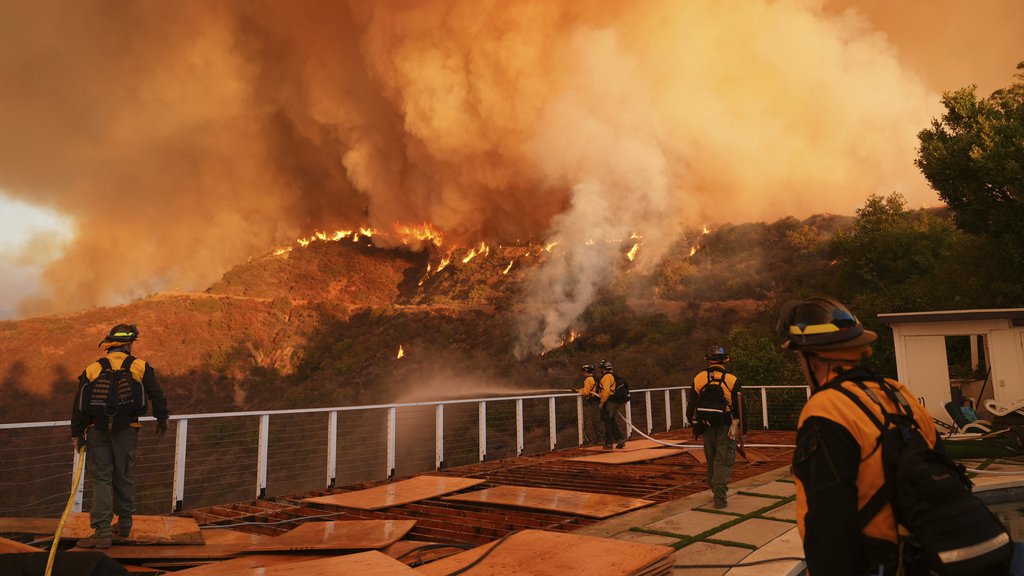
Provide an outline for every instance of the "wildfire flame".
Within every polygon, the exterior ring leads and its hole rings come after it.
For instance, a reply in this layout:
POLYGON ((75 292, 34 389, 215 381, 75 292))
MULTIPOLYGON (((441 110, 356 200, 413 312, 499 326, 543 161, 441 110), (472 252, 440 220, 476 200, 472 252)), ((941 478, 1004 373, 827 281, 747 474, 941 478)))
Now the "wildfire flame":
POLYGON ((421 226, 402 226, 398 228, 398 232, 403 238, 403 243, 408 243, 408 237, 412 237, 419 241, 429 241, 439 248, 443 242, 443 233, 433 228, 430 224, 425 223, 421 226))
POLYGON ((634 259, 638 251, 640 246, 640 242, 636 242, 633 246, 629 251, 627 255, 628 260, 632 262, 634 259))
POLYGON ((435 273, 439 272, 449 265, 451 261, 451 257, 450 256, 441 260, 438 265, 436 269, 435 273))
POLYGON ((514 263, 514 260, 511 260, 508 265, 503 271, 502 273, 503 275, 507 275, 511 269, 514 263))
POLYGON ((558 245, 561 241, 555 241, 547 245, 543 248, 548 252, 551 252, 554 247, 558 245))
POLYGON ((699 248, 695 245, 696 246, 691 247, 689 254, 691 257, 695 255, 698 249, 699 248))
POLYGON ((396 359, 400 359, 404 357, 405 353, 401 344, 398 349, 397 355, 396 359))
POLYGON ((701 246, 701 239, 705 236, 711 232, 707 224, 702 225, 702 231, 700 236, 695 244, 691 248, 689 255, 690 257, 694 256, 701 246))

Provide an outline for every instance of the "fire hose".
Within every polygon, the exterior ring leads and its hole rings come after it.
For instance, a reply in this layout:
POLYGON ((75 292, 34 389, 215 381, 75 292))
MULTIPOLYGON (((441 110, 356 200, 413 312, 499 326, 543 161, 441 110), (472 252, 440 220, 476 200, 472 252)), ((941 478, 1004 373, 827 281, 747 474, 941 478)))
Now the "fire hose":
POLYGON ((76 469, 70 495, 68 501, 58 524, 48 558, 44 574, 46 576, 50 576, 52 572, 55 555, 60 540, 60 536, 75 499, 85 462, 85 457, 86 447, 83 445, 77 452, 79 459, 78 465, 76 469))
MULTIPOLYGON (((662 441, 654 438, 646 434, 637 428, 619 412, 618 417, 624 421, 631 429, 641 436, 649 440, 667 447, 684 448, 703 448, 703 444, 676 444, 662 441)), ((746 444, 747 447, 764 448, 795 448, 795 444, 746 444)))

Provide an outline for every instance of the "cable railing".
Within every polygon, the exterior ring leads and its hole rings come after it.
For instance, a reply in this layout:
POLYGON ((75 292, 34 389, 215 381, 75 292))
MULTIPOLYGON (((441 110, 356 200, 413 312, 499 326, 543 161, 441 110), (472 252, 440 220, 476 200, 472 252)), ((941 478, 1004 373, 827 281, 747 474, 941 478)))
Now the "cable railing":
MULTIPOLYGON (((587 422, 592 415, 578 393, 562 393, 323 408, 171 415, 169 437, 160 442, 153 431, 152 417, 143 418, 135 471, 137 514, 160 514, 392 478, 516 456, 538 454, 597 441, 604 431, 599 422, 587 422)), ((50 516, 59 514, 70 495, 71 477, 79 456, 70 449, 68 421, 0 424, 0 516, 50 516)), ((649 434, 688 426, 686 405, 689 386, 633 390, 631 402, 624 405, 623 417, 639 430, 649 434)), ((806 386, 746 386, 744 402, 751 429, 795 429, 799 412, 810 393, 806 386)), ((87 509, 93 496, 88 482, 82 482, 75 496, 73 510, 87 509)))

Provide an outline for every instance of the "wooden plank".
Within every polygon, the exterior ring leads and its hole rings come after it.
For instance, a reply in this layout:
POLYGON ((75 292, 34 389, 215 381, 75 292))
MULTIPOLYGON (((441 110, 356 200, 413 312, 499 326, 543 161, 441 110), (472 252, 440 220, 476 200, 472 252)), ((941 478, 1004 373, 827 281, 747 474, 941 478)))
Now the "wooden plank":
POLYGON ((685 453, 682 449, 669 449, 663 448, 661 449, 644 449, 625 452, 607 452, 599 454, 577 457, 567 459, 572 461, 593 462, 607 464, 624 464, 656 459, 685 453))
POLYGON ((255 544, 260 543, 268 537, 268 536, 244 532, 226 528, 211 528, 202 530, 202 534, 206 544, 255 544))
POLYGON ((34 552, 40 552, 44 550, 23 543, 12 540, 6 538, 0 537, 0 553, 11 553, 34 552))
MULTIPOLYGON (((197 523, 194 519, 186 517, 156 516, 145 516, 139 515, 133 517, 133 525, 130 538, 117 540, 128 542, 172 544, 202 544, 204 540, 197 523)), ((0 518, 0 533, 53 534, 56 530, 59 519, 55 518, 0 518)), ((62 531, 62 539, 76 540, 87 537, 93 534, 88 513, 70 513, 62 531)))
MULTIPOLYGON (((614 450, 627 452, 644 449, 657 448, 666 448, 664 445, 649 439, 640 439, 626 442, 625 447, 621 449, 614 449, 614 450)), ((600 445, 584 447, 583 450, 589 451, 606 452, 611 452, 610 450, 606 450, 600 445)), ((678 440, 669 442, 679 442, 678 440)))
POLYGON ((754 450, 749 449, 745 449, 746 456, 738 454, 742 459, 749 463, 755 463, 763 461, 768 461, 772 459, 761 453, 754 450))
POLYGON ((443 500, 500 505, 560 512, 586 517, 604 519, 631 510, 647 506, 655 501, 612 495, 544 488, 516 486, 498 486, 488 489, 444 497, 443 500))
POLYGON ((706 457, 703 449, 699 448, 695 448, 693 449, 686 449, 686 454, 694 458, 701 464, 707 464, 706 457))
POLYGON ((482 479, 424 475, 363 490, 305 499, 301 502, 321 504, 367 510, 376 510, 431 498, 459 491, 486 482, 482 479))
POLYGON ((356 521, 307 522, 282 535, 254 540, 250 543, 235 543, 175 546, 148 546, 142 545, 114 546, 104 551, 109 557, 123 559, 225 559, 243 554, 263 552, 317 550, 359 550, 383 548, 401 539, 415 524, 416 520, 354 520, 356 521))
POLYGON ((420 573, 429 576, 444 576, 471 563, 492 547, 498 547, 469 572, 474 576, 503 576, 511 574, 535 576, 561 576, 583 572, 590 576, 619 576, 639 574, 658 574, 664 571, 650 572, 653 567, 661 567, 675 551, 670 547, 566 533, 526 530, 511 535, 507 538, 416 568, 420 573))
POLYGON ((428 562, 462 552, 467 547, 456 545, 449 545, 433 542, 410 540, 401 540, 379 551, 406 564, 428 562), (431 548, 423 550, 423 546, 430 546, 431 548))
POLYGON ((287 554, 255 554, 206 564, 174 572, 175 575, 200 576, 217 576, 235 574, 245 570, 256 568, 267 568, 290 563, 307 561, 322 558, 318 556, 287 554))
POLYGON ((324 576, 342 574, 348 574, 364 576, 421 576, 418 572, 398 561, 376 551, 368 551, 360 553, 282 563, 266 566, 246 566, 239 562, 243 558, 200 567, 206 569, 223 568, 226 564, 236 563, 221 571, 196 572, 192 569, 176 573, 181 574, 212 576, 232 575, 247 576, 324 576))

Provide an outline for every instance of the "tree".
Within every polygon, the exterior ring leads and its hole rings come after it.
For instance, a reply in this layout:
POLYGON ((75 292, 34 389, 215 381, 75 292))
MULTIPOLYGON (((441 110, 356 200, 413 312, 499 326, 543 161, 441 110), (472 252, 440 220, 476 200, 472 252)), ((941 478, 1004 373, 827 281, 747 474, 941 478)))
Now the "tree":
POLYGON ((957 226, 967 232, 999 240, 999 250, 1016 269, 1024 265, 1024 61, 1017 65, 1017 82, 1007 88, 997 90, 989 98, 977 99, 974 85, 952 92, 944 93, 942 102, 947 111, 942 118, 933 120, 931 128, 919 132, 920 147, 919 155, 915 162, 931 185, 952 210, 957 226))

